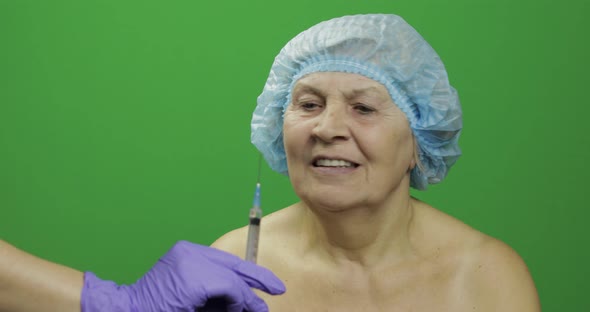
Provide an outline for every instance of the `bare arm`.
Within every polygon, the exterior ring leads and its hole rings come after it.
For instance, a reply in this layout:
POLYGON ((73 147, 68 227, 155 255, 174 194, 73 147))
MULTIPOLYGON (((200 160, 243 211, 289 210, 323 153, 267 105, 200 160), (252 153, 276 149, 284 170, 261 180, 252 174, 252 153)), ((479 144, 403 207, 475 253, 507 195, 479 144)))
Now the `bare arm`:
POLYGON ((80 299, 83 282, 83 273, 79 271, 41 259, 20 250, 0 239, 0 312, 20 312, 31 311, 40 312, 47 311, 80 312, 80 299))

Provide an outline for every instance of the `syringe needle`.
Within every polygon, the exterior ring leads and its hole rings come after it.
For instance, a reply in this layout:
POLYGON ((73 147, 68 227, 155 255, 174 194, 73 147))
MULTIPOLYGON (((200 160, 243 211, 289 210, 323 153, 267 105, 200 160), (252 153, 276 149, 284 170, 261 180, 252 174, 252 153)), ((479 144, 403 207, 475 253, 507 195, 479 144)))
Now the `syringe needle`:
POLYGON ((262 155, 263 154, 259 153, 258 164, 258 169, 257 182, 259 185, 260 181, 261 174, 262 160, 262 155))

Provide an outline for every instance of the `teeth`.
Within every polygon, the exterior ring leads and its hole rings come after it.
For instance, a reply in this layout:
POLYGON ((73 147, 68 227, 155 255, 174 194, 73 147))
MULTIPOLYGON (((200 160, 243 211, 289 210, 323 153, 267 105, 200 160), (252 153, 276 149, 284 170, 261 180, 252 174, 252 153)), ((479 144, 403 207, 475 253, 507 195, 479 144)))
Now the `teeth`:
POLYGON ((321 159, 320 159, 316 161, 316 165, 318 166, 327 167, 354 167, 353 163, 343 160, 342 160, 321 159))

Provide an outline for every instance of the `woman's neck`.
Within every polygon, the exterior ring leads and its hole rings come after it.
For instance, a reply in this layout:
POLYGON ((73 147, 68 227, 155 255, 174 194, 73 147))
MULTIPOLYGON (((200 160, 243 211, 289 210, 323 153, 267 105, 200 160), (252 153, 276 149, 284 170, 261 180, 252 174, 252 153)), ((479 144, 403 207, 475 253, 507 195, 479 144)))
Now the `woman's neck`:
POLYGON ((376 206, 355 207, 337 211, 313 207, 305 203, 301 203, 303 233, 305 233, 305 252, 312 252, 316 253, 325 260, 340 263, 354 262, 364 267, 370 267, 377 266, 384 261, 388 263, 401 260, 412 254, 412 249, 410 243, 410 233, 414 212, 414 206, 413 201, 407 191, 398 196, 393 195, 386 201, 376 206))

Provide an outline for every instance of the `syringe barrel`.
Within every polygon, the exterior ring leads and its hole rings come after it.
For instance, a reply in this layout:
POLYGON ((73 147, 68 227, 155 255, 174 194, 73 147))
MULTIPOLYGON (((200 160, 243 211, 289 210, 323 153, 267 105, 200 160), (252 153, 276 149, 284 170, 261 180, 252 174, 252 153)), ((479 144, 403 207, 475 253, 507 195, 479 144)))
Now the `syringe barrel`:
POLYGON ((250 221, 248 229, 248 233, 245 259, 254 263, 256 263, 258 250, 258 245, 260 225, 260 218, 250 218, 250 221))
POLYGON ((250 210, 249 215, 249 223, 248 234, 245 259, 252 262, 256 263, 257 257, 260 226, 260 222, 262 217, 262 211, 260 208, 260 196, 261 190, 260 183, 256 184, 255 194, 253 202, 253 206, 250 210))

